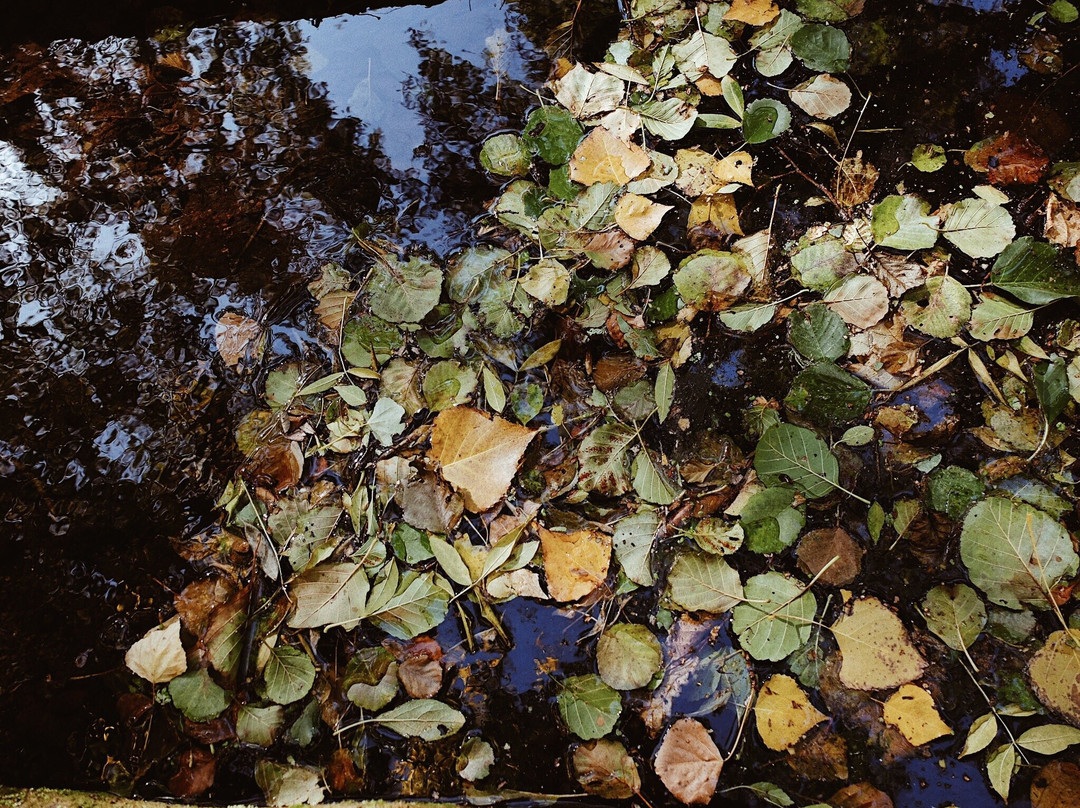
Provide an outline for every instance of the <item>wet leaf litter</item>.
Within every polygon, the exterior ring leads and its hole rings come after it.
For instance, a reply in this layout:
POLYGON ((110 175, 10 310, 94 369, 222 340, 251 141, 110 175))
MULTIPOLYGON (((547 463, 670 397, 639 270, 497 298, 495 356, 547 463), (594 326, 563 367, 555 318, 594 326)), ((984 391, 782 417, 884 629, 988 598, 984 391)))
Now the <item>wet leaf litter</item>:
MULTIPOLYGON (((1076 577, 1073 430, 1080 393, 1079 325, 1068 316, 1080 288, 1067 222, 1078 200, 1075 165, 1043 163, 1009 144, 977 144, 965 158, 971 187, 935 208, 913 191, 882 195, 878 169, 841 148, 835 175, 820 178, 822 220, 784 244, 740 214, 741 195, 755 190, 754 161, 792 130, 854 112, 843 73, 854 50, 845 32, 862 3, 704 3, 640 0, 601 63, 555 62, 555 74, 521 134, 488 139, 478 159, 507 182, 478 234, 483 242, 445 260, 406 253, 379 238, 357 242, 370 258, 363 273, 327 264, 309 286, 337 361, 278 365, 265 377, 265 400, 243 427, 249 459, 223 495, 211 554, 198 560, 221 587, 132 646, 126 664, 199 750, 230 742, 251 750, 255 777, 271 803, 317 802, 330 793, 362 793, 380 737, 425 744, 460 780, 452 787, 476 804, 525 796, 499 774, 502 748, 486 742, 472 653, 498 658, 517 642, 499 616, 505 602, 526 597, 587 622, 588 667, 546 666, 547 718, 565 726, 566 765, 582 790, 606 798, 707 803, 718 794, 782 805, 886 799, 886 781, 848 782, 858 742, 886 761, 951 750, 977 756, 990 786, 1004 798, 1026 765, 1034 801, 1052 799, 1073 774, 1080 680, 1072 589, 1076 577), (660 429, 691 433, 684 379, 710 340, 772 330, 785 335, 802 366, 783 396, 762 395, 740 415, 752 452, 718 452, 715 429, 673 440, 660 429), (901 396, 955 369, 964 362, 981 385, 980 460, 943 459, 919 400, 901 396), (913 603, 885 602, 862 573, 909 548, 921 565, 913 603), (984 696, 990 710, 965 731, 951 723, 948 691, 958 679, 984 696), (1014 184, 1037 189, 1057 218, 1036 234, 1012 212, 1014 184), (880 500, 867 471, 880 465, 911 482, 904 495, 880 500), (790 107, 753 80, 791 74, 790 107), (330 736, 339 747, 328 765, 304 753, 330 736), (809 526, 834 530, 823 558, 809 526), (748 779, 759 764, 785 784, 748 779), (246 546, 255 575, 230 555, 246 546), (837 582, 828 571, 847 564, 855 573, 837 582), (531 339, 558 323, 560 339, 531 339)), ((258 322, 232 315, 214 333, 222 361, 235 368, 257 363, 266 350, 258 322)), ((939 167, 932 146, 911 155, 916 172, 939 167)), ((1055 3, 1045 24, 1068 24, 1068 4, 1055 3)))

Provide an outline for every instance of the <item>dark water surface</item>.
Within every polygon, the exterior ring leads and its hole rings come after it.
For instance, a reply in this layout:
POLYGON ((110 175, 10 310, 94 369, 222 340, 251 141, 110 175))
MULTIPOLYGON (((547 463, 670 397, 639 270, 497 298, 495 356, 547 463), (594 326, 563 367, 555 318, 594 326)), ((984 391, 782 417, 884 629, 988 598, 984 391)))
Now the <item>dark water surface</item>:
MULTIPOLYGON (((484 203, 498 188, 478 167, 478 145, 493 131, 519 127, 547 70, 542 41, 573 10, 574 2, 449 0, 432 7, 414 6, 321 19, 177 24, 149 37, 97 35, 6 45, 0 60, 0 784, 93 786, 108 778, 107 738, 114 731, 116 694, 125 686, 121 652, 166 612, 189 574, 169 543, 212 521, 214 501, 238 464, 231 430, 259 391, 260 370, 240 375, 224 367, 213 349, 214 322, 228 310, 258 319, 271 329, 266 364, 325 353, 313 337, 306 283, 325 260, 344 256, 353 228, 444 254, 472 240, 484 203)), ((1024 22, 1040 5, 1005 1, 870 3, 848 28, 853 44, 852 78, 871 99, 856 144, 890 179, 918 142, 937 142, 959 149, 1006 126, 1018 127, 1054 155, 1077 154, 1078 72, 1050 78, 1030 71, 1024 22)), ((520 641, 506 661, 499 703, 505 737, 535 735, 526 746, 535 760, 559 760, 567 743, 546 718, 529 727, 544 680, 530 660, 551 656, 571 666, 582 660, 574 644, 583 627, 542 622, 531 603, 506 606, 506 626, 520 641)), ((705 364, 691 369, 689 412, 719 428, 759 390, 785 388, 794 364, 762 365, 762 345, 736 338, 708 349, 705 364)), ((936 757, 891 775, 898 808, 956 804, 971 808, 997 805, 976 766, 936 757)), ((907 180, 932 201, 956 195, 957 169, 907 180)), ((768 221, 772 187, 747 204, 743 222, 768 221)), ((776 213, 788 236, 804 227, 806 212, 794 204, 776 213)), ((811 171, 824 155, 794 138, 785 145, 811 171)), ((763 176, 790 174, 790 166, 771 155, 762 163, 763 176)), ((258 796, 247 779, 216 799, 258 796)), ((547 775, 521 765, 522 778, 541 788, 547 775)), ((1066 68, 1077 60, 1067 45, 1057 51, 1066 68)), ((596 3, 611 21, 616 5, 596 3)), ((772 766, 760 779, 782 776, 772 766)))

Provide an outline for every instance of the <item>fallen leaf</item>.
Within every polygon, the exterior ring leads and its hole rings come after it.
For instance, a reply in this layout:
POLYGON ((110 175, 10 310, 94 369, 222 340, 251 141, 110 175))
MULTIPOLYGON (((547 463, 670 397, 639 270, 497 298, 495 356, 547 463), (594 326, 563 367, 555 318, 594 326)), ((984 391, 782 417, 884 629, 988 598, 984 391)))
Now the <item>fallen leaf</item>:
POLYGON ((835 178, 835 195, 838 204, 843 207, 852 207, 868 201, 872 193, 880 172, 871 163, 863 161, 861 150, 855 156, 846 158, 838 165, 835 178))
POLYGON ((453 407, 440 413, 434 423, 428 457, 440 465, 442 476, 464 495, 466 508, 474 512, 486 511, 504 497, 513 479, 524 452, 537 432, 469 407, 453 407))
POLYGON ((616 224, 630 236, 640 241, 648 238, 659 225, 665 214, 674 207, 653 202, 647 198, 636 194, 626 193, 621 196, 616 206, 614 214, 616 224))
POLYGON ((853 582, 861 570, 864 549, 841 527, 812 530, 800 539, 796 552, 800 568, 813 577, 821 573, 817 581, 828 586, 845 586, 853 582))
POLYGON ((813 117, 826 119, 841 114, 851 105, 851 91, 845 83, 828 74, 820 74, 789 90, 790 99, 805 112, 813 117))
POLYGON ((1027 673, 1036 694, 1043 704, 1075 725, 1080 727, 1080 629, 1074 629, 1052 632, 1043 647, 1032 656, 1028 663, 1027 673))
POLYGON ((618 185, 624 185, 647 170, 651 162, 647 153, 638 145, 624 143, 602 127, 596 127, 590 133, 578 146, 570 161, 570 179, 587 186, 602 182, 612 182, 618 185))
POLYGON ((321 803, 325 796, 318 771, 304 767, 276 763, 261 759, 255 765, 255 780, 265 794, 268 805, 280 808, 300 804, 314 805, 321 803))
POLYGON ((398 671, 398 677, 410 698, 428 699, 433 698, 441 688, 443 675, 442 659, 442 650, 436 641, 424 635, 413 639, 402 649, 398 671))
POLYGON ((994 185, 1027 184, 1035 184, 1045 175, 1049 167, 1049 162, 1039 147, 1028 140, 1010 132, 978 142, 965 152, 965 163, 976 171, 987 173, 989 182, 994 185))
POLYGON ((911 642, 906 629, 898 616, 875 597, 863 597, 851 601, 831 628, 841 652, 842 660, 839 676, 844 686, 858 690, 878 690, 891 689, 915 680, 925 670, 927 663, 911 642))
POLYGON ((290 594, 295 603, 295 609, 288 621, 289 626, 295 628, 317 628, 329 625, 355 626, 365 614, 365 603, 369 588, 364 566, 348 562, 320 564, 294 579, 290 587, 290 594))
POLYGON ((587 118, 614 110, 622 101, 626 85, 622 80, 604 73, 594 73, 577 63, 573 68, 554 83, 556 99, 577 118, 587 118))
POLYGON ((611 556, 612 540, 610 535, 596 530, 581 530, 569 533, 554 532, 538 526, 544 561, 544 569, 548 589, 555 601, 566 602, 577 600, 593 592, 606 578, 611 556))
POLYGON ((866 275, 849 275, 841 283, 824 297, 823 302, 846 322, 858 328, 870 328, 882 320, 889 310, 889 299, 888 292, 883 284, 874 277, 866 275))
POLYGON ((712 173, 717 183, 721 185, 732 183, 738 183, 753 187, 751 174, 754 161, 752 156, 746 151, 737 151, 715 162, 712 167, 712 173))
POLYGON ((686 195, 695 198, 717 190, 719 186, 714 170, 720 162, 716 157, 697 148, 691 149, 679 149, 675 155, 675 163, 678 169, 678 175, 675 181, 675 186, 686 195))
POLYGON ((216 771, 216 759, 208 750, 197 747, 184 751, 176 757, 177 769, 168 782, 169 791, 176 797, 188 799, 198 796, 208 790, 214 783, 216 771))
POLYGON ((186 655, 180 639, 180 620, 178 615, 162 626, 153 628, 129 648, 125 655, 125 665, 139 676, 154 684, 166 683, 184 673, 187 667, 186 655))
POLYGON ((328 293, 319 299, 315 309, 315 314, 327 330, 326 340, 333 346, 338 346, 346 317, 353 302, 357 296, 357 293, 344 290, 336 290, 328 293))
POLYGON ((1080 766, 1070 761, 1055 760, 1042 767, 1035 776, 1030 789, 1031 808, 1075 808, 1076 797, 1080 792, 1080 766))
POLYGON ((581 743, 574 750, 572 760, 576 778, 587 793, 607 799, 623 800, 628 799, 640 791, 641 782, 636 763, 621 742, 604 738, 581 743))
POLYGON ((266 343, 266 334, 262 325, 256 321, 234 312, 225 312, 217 322, 214 334, 216 347, 227 367, 235 368, 243 361, 257 362, 261 357, 266 343))
POLYGON ((1051 194, 1047 200, 1044 229, 1044 237, 1051 242, 1066 247, 1080 247, 1080 208, 1077 204, 1060 198, 1055 194, 1051 194))
POLYGON ((722 19, 742 22, 755 26, 761 26, 771 21, 780 13, 778 8, 773 0, 734 0, 722 19))
POLYGON ((657 751, 654 763, 654 770, 668 790, 679 800, 685 804, 707 804, 713 797, 723 765, 723 759, 719 750, 706 729, 701 723, 689 718, 682 718, 675 722, 667 731, 657 751))
POLYGON ((952 734, 952 730, 942 721, 931 694, 917 685, 904 684, 884 704, 883 718, 885 722, 897 727, 907 740, 914 746, 920 746, 945 735, 952 734))
POLYGON ((699 197, 692 203, 687 222, 687 232, 705 231, 709 237, 721 240, 731 235, 743 235, 733 194, 717 193, 699 197))
POLYGON ((844 786, 828 798, 828 804, 834 808, 894 808, 894 804, 888 795, 866 782, 860 782, 844 786))
POLYGON ((786 675, 776 674, 763 684, 754 706, 754 714, 759 735, 766 746, 775 751, 789 751, 812 728, 828 718, 811 704, 807 695, 795 680, 786 675))

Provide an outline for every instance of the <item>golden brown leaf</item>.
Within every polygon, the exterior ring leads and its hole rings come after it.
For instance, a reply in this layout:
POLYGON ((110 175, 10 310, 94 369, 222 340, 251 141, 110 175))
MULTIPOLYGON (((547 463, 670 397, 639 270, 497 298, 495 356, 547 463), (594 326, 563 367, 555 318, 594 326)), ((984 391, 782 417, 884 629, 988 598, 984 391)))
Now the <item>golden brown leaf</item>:
POLYGON ((621 196, 616 206, 614 214, 616 224, 631 237, 640 241, 648 238, 660 223, 665 214, 674 208, 670 206, 653 202, 646 197, 631 193, 626 193, 621 196))
POLYGON ((811 704, 807 695, 795 680, 788 676, 777 673, 764 683, 759 693, 754 709, 757 730, 766 747, 775 751, 789 751, 811 729, 828 718, 811 704))
POLYGON ((837 168, 835 183, 837 203, 843 207, 852 207, 863 203, 869 200, 879 175, 879 171, 871 163, 863 161, 861 150, 853 157, 845 158, 837 168))
POLYGON ((1080 726, 1080 629, 1073 628, 1068 631, 1057 631, 1051 634, 1044 646, 1031 657, 1028 664, 1028 675, 1036 694, 1043 704, 1075 725, 1080 726))
POLYGON ((235 368, 244 360, 256 361, 261 357, 265 346, 266 336, 262 325, 256 321, 235 312, 226 312, 217 322, 214 335, 217 349, 226 365, 235 368))
POLYGON ((443 477, 464 495, 466 508, 474 512, 484 511, 493 506, 505 496, 523 455, 536 432, 511 423, 501 418, 490 416, 474 408, 459 406, 444 410, 435 420, 428 457, 440 465, 443 477))
POLYGON ((1055 760, 1042 767, 1033 780, 1030 791, 1031 808, 1075 808, 1077 795, 1080 794, 1080 766, 1072 762, 1061 760, 1055 760))
POLYGON ((904 684, 885 702, 883 715, 885 722, 897 727, 907 740, 914 746, 919 746, 946 735, 952 734, 952 730, 942 720, 930 693, 917 685, 904 684))
POLYGON ((732 183, 738 183, 753 187, 753 181, 751 175, 754 159, 747 151, 737 151, 718 161, 712 166, 712 172, 717 183, 721 185, 732 183))
POLYGON ((687 226, 688 232, 703 227, 708 229, 721 237, 732 235, 744 235, 739 222, 738 214, 732 194, 712 194, 697 198, 692 204, 688 219, 687 226))
POLYGON ((593 592, 606 578, 610 561, 612 545, 611 536, 600 531, 587 529, 568 533, 550 531, 543 527, 538 527, 544 561, 544 569, 548 590, 555 601, 566 602, 577 600, 593 592))
POLYGON ((664 785, 677 799, 686 804, 707 804, 714 794, 723 765, 723 758, 704 725, 690 718, 682 718, 675 722, 666 732, 655 757, 654 768, 664 785))
POLYGON ((773 20, 779 13, 779 9, 773 0, 734 0, 729 9, 724 15, 723 19, 742 22, 755 26, 761 26, 773 20))
POLYGON ((846 586, 855 580, 861 570, 861 564, 864 550, 842 527, 817 529, 806 534, 800 540, 796 551, 800 568, 812 576, 817 576, 821 572, 818 582, 830 586, 846 586))
POLYGON ((570 161, 570 176, 572 180, 588 186, 600 182, 613 182, 619 185, 624 185, 647 170, 652 162, 643 148, 635 144, 628 144, 620 140, 603 127, 595 127, 585 139, 579 144, 570 161))
POLYGON ((859 690, 873 690, 890 689, 912 681, 921 675, 927 664, 910 640, 906 629, 898 616, 876 598, 866 597, 850 601, 841 617, 831 626, 842 656, 842 663, 839 675, 841 682, 847 687, 859 690))

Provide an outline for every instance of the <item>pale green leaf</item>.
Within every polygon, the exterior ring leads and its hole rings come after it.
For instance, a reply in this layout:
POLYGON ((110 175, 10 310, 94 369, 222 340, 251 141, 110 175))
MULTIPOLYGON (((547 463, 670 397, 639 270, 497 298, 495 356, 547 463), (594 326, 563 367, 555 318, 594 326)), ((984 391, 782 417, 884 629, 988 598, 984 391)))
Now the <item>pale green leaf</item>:
POLYGON ((585 741, 603 737, 612 731, 621 711, 621 697, 619 692, 607 685, 595 673, 569 677, 562 682, 557 701, 560 713, 570 731, 585 741))
POLYGON ((812 593, 797 580, 781 573, 772 571, 749 578, 744 588, 744 601, 734 608, 732 626, 743 648, 755 659, 763 661, 779 661, 793 652, 809 639, 816 610, 816 601, 812 593))
POLYGON ((660 518, 655 510, 642 510, 620 520, 616 524, 613 540, 614 554, 627 578, 643 586, 651 586, 656 582, 651 570, 650 555, 655 536, 660 524, 660 518))
POLYGON ((989 712, 975 719, 970 726, 964 745, 959 757, 963 757, 980 752, 992 743, 998 733, 998 724, 997 719, 993 712, 989 712))
POLYGON ((1065 724, 1047 724, 1027 730, 1017 739, 1017 744, 1027 750, 1044 755, 1055 755, 1076 744, 1080 743, 1080 729, 1065 724))
POLYGON ((465 716, 459 711, 440 701, 429 699, 414 699, 374 718, 373 721, 406 737, 417 737, 427 741, 436 741, 453 735, 464 726, 465 716))
POLYGON ((664 664, 660 643, 647 627, 637 624, 617 624, 607 628, 598 640, 596 654, 599 676, 606 684, 618 690, 631 690, 646 687, 664 664))
POLYGON ((266 697, 278 704, 289 704, 302 698, 310 691, 316 676, 315 668, 307 654, 300 650, 279 644, 271 649, 263 674, 266 687, 266 697))
POLYGON ((730 610, 743 600, 743 588, 738 572, 723 557, 710 554, 686 553, 678 556, 667 577, 668 591, 671 600, 684 609, 718 614, 730 610))
POLYGON ((828 495, 838 485, 839 469, 837 461, 824 442, 808 429, 787 424, 779 424, 768 429, 758 442, 753 464, 763 482, 770 486, 780 485, 790 481, 808 498, 818 498, 828 495))
POLYGON ((1008 246, 1015 236, 1015 226, 1008 212, 1001 206, 980 198, 970 198, 954 204, 945 219, 941 232, 951 242, 969 256, 975 258, 985 258, 997 255, 1008 246))

